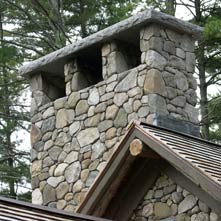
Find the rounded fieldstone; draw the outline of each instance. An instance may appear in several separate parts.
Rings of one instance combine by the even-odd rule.
[[[67,163],[62,163],[58,165],[54,171],[54,176],[59,176],[63,175],[65,170],[68,165]]]
[[[92,153],[91,157],[92,161],[101,157],[105,151],[106,149],[105,145],[99,141],[96,142],[96,143],[92,145]]]
[[[76,181],[79,178],[81,170],[81,166],[79,162],[77,162],[79,161],[75,162],[67,167],[65,170],[64,176],[68,183],[72,183]]]
[[[61,176],[57,177],[51,177],[47,179],[47,183],[51,186],[53,187],[57,187],[59,183],[62,183],[60,182],[64,181],[64,176]]]
[[[165,203],[158,202],[154,204],[154,214],[157,219],[161,219],[170,217],[171,215],[171,210],[169,206]]]
[[[36,188],[38,189],[36,189],[32,191],[32,203],[38,205],[42,205],[43,201],[42,191],[41,193],[40,189]]]
[[[64,163],[70,164],[78,160],[79,153],[77,151],[73,151],[69,153],[68,154],[66,158],[65,157]]]
[[[56,200],[56,192],[54,188],[48,184],[46,184],[43,190],[43,205],[46,205],[50,202],[52,202]]]
[[[94,88],[90,90],[89,93],[88,104],[91,105],[97,105],[99,102],[99,93],[97,89],[98,88]]]
[[[121,127],[125,127],[126,126],[128,122],[127,121],[127,114],[124,109],[120,109],[114,121],[114,126],[117,128]]]
[[[56,193],[57,199],[61,199],[64,198],[65,194],[68,192],[69,186],[67,182],[64,182],[60,183],[58,187],[56,189]]]
[[[98,129],[94,127],[95,128],[88,128],[79,132],[77,136],[77,139],[81,147],[91,144],[98,139],[100,135]]]
[[[178,209],[178,214],[184,213],[191,209],[196,205],[197,201],[196,197],[192,195],[187,195],[181,203],[179,204]]]

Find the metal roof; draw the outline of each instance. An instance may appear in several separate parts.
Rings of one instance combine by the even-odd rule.
[[[176,153],[179,157],[188,162],[195,168],[207,176],[219,185],[221,185],[221,146],[207,141],[205,140],[172,131],[163,128],[155,127],[145,124],[141,124],[141,126],[146,132],[165,145],[165,148]]]
[[[11,199],[3,198],[5,197],[0,197],[0,220],[3,221],[108,221],[107,219],[103,219],[85,215],[67,212],[47,207],[34,205],[30,203],[23,202]]]

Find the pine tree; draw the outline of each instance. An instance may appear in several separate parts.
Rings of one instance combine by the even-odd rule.
[[[1,100],[0,107],[0,185],[1,183],[0,194],[12,197],[13,198],[17,198],[19,194],[17,191],[18,187],[23,185],[23,182],[30,177],[28,164],[30,160],[29,161],[28,153],[24,151],[18,151],[17,147],[20,143],[20,140],[14,141],[13,138],[14,134],[17,130],[21,129],[26,129],[25,121],[29,120],[28,116],[25,109],[25,105],[21,104],[19,100],[21,93],[25,87],[24,81],[18,76],[15,68],[16,64],[20,64],[19,57],[19,53],[17,49],[13,46],[11,46],[5,42],[6,37],[3,30],[4,18],[4,9],[1,5],[0,12],[0,82],[0,96]]]

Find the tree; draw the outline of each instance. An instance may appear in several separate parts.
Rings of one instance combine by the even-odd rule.
[[[28,165],[29,159],[27,152],[23,151],[18,151],[17,147],[21,141],[13,141],[13,133],[21,128],[26,129],[24,121],[30,120],[25,110],[25,106],[19,103],[19,96],[21,92],[25,86],[24,82],[17,74],[14,68],[15,64],[20,63],[18,50],[14,47],[7,44],[4,40],[5,38],[3,29],[4,17],[4,9],[1,5],[0,10],[0,79],[0,96],[1,100],[0,109],[0,182],[2,186],[0,190],[1,194],[9,196],[14,198],[18,197],[17,187],[22,186],[25,179],[30,177]]]

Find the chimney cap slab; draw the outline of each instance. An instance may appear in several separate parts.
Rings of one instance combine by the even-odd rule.
[[[54,75],[61,76],[63,75],[63,67],[66,62],[72,58],[81,55],[88,54],[92,53],[92,57],[93,55],[99,52],[101,44],[105,42],[117,39],[130,42],[139,41],[139,34],[140,28],[145,26],[149,24],[157,24],[171,29],[176,31],[180,33],[185,33],[192,36],[194,39],[198,39],[202,36],[203,28],[184,21],[176,18],[172,16],[162,13],[152,9],[151,9],[141,12],[131,17],[102,30],[87,37],[53,52],[38,59],[33,61],[26,64],[20,68],[19,73],[20,74],[25,77],[29,77],[31,75],[39,72],[43,72]]]

